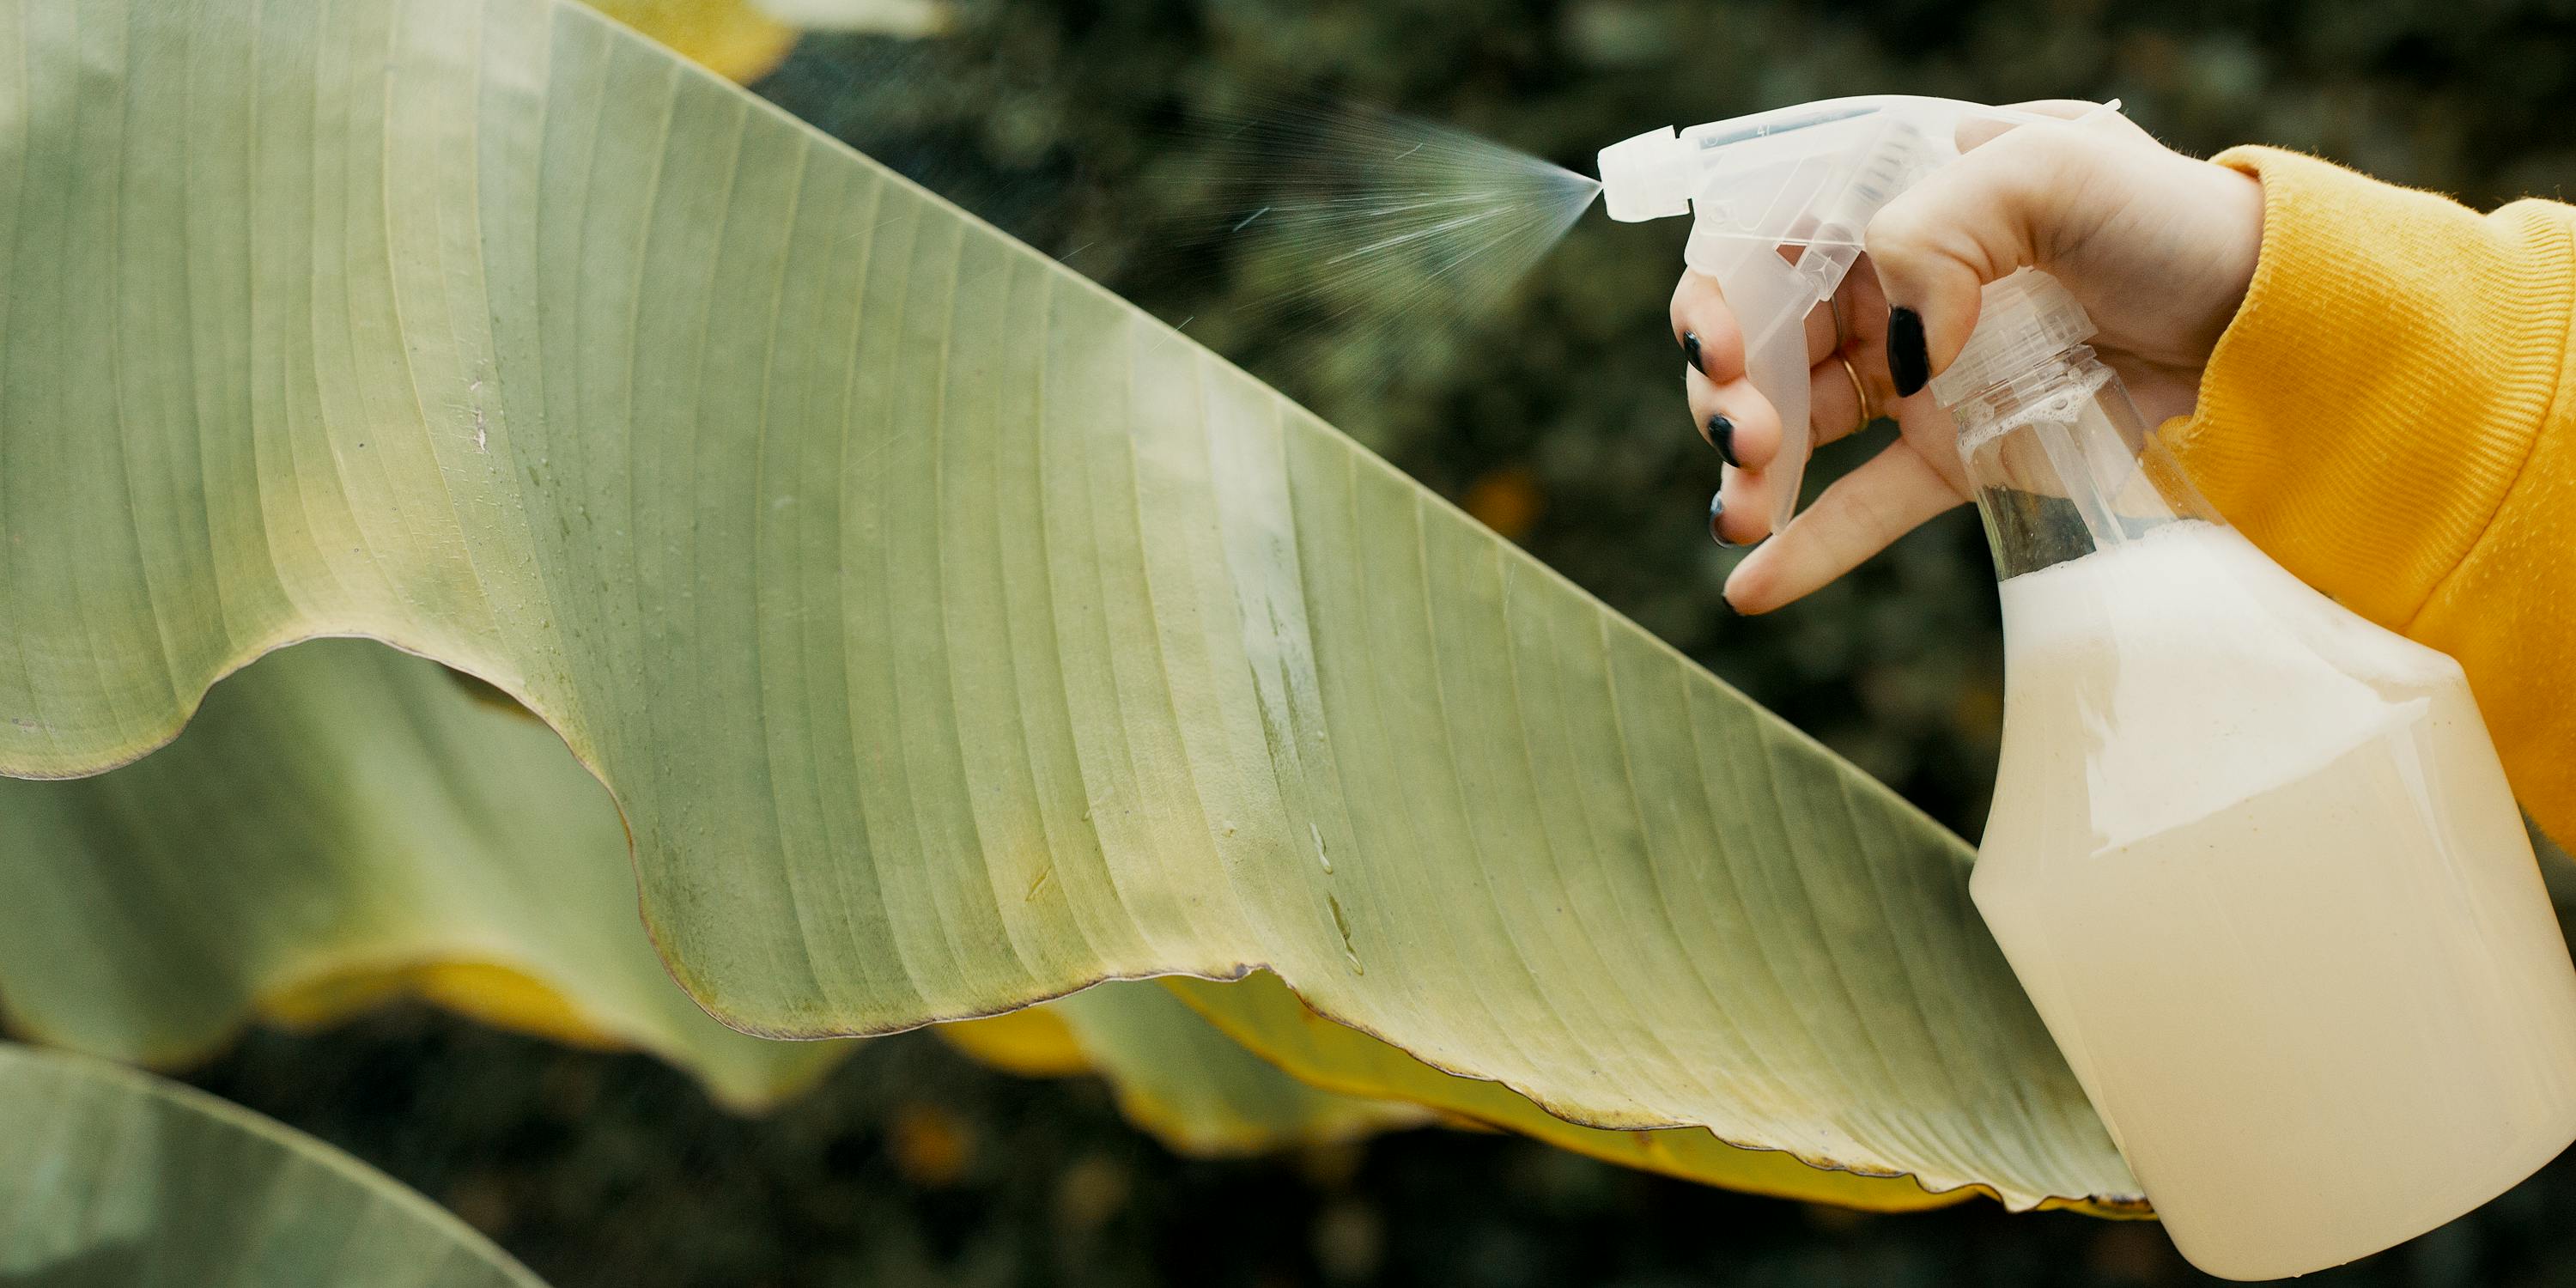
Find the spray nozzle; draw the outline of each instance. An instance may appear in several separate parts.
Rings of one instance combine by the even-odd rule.
[[[1749,378],[1781,414],[1783,442],[1775,465],[1774,532],[1793,516],[1810,440],[1805,318],[1816,305],[1830,298],[1862,250],[1864,230],[1876,212],[1928,174],[1958,157],[1960,130],[1980,123],[2003,127],[2062,119],[1952,100],[1903,96],[1870,96],[1815,102],[1675,131],[1665,126],[1601,150],[1599,172],[1610,217],[1629,222],[1694,213],[1685,259],[1693,269],[1716,278],[1743,331]],[[1790,259],[1779,248],[1801,248]]]
[[[1625,223],[1685,214],[1693,194],[1688,152],[1671,126],[1638,135],[1600,151],[1597,158],[1608,216]]]

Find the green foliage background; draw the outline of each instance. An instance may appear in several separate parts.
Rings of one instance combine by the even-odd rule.
[[[1223,231],[1239,215],[1205,181],[1210,119],[1285,93],[1356,99],[1460,126],[1582,169],[1596,147],[1638,131],[1845,93],[1916,92],[1983,100],[2113,96],[2175,146],[2202,153],[2242,140],[2292,145],[2481,203],[2557,191],[2576,164],[2564,123],[2576,98],[2576,3],[1942,3],[1827,4],[1497,0],[1127,0],[967,7],[953,37],[931,45],[813,36],[758,90],[1175,321],[1474,509],[1498,490],[1537,505],[1521,540],[1530,550],[1974,837],[1990,783],[2000,692],[1999,640],[1982,545],[1968,516],[1955,513],[1823,595],[1759,622],[1733,618],[1716,597],[1729,561],[1701,527],[1717,464],[1687,427],[1663,305],[1678,259],[1678,228],[1585,222],[1506,304],[1462,325],[1434,320],[1390,350],[1267,309],[1276,287]],[[198,1082],[346,1147],[454,1208],[557,1284],[2158,1284],[2196,1281],[2153,1228],[2058,1215],[2008,1218],[1988,1204],[1906,1217],[1860,1217],[1703,1190],[1617,1170],[1508,1138],[1421,1132],[1307,1156],[1222,1165],[1176,1160],[1125,1128],[1095,1084],[1026,1082],[984,1071],[919,1035],[869,1045],[816,1095],[764,1120],[734,1119],[650,1059],[571,1052],[408,1010],[317,1037],[260,1034]],[[2562,1163],[2476,1216],[2322,1281],[2358,1284],[2540,1283],[2576,1279],[2575,1171]]]

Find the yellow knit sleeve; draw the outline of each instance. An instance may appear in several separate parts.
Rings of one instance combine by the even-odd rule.
[[[2316,159],[2268,148],[2235,148],[2216,159],[2263,182],[2266,223],[2254,282],[2205,373],[2194,414],[2164,428],[2193,478],[2222,513],[2289,570],[2373,620],[2450,654],[2462,662],[2518,797],[2553,839],[2576,842],[2576,429],[2569,370],[2571,313],[2576,315],[2576,208],[2544,201],[2518,201],[2484,217],[2444,197],[2380,183]]]

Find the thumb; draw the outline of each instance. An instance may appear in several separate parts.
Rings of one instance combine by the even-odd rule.
[[[2073,193],[2079,193],[2089,140],[2072,125],[2041,123],[2021,126],[1969,152],[1885,206],[1869,223],[1863,239],[1890,308],[1887,347],[1890,382],[1899,397],[1912,395],[1959,355],[1976,324],[1982,286],[2038,263]]]

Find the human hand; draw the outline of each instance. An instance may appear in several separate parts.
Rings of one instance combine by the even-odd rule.
[[[2050,272],[2083,304],[2099,329],[2089,344],[2120,376],[2150,424],[2191,411],[2202,370],[2249,287],[2261,239],[2263,198],[2256,179],[2173,151],[2116,113],[2074,123],[2096,104],[2053,100],[2017,106],[2067,122],[1994,127],[1961,138],[1962,158],[1886,206],[1865,229],[1866,254],[1827,305],[1807,317],[1812,441],[1820,446],[1860,429],[1865,405],[1898,421],[1900,439],[1838,481],[1731,572],[1724,594],[1739,612],[1765,613],[1823,586],[1931,517],[1969,498],[1951,419],[1922,388],[1956,357],[1976,324],[1981,287],[2026,266]],[[1777,412],[1746,378],[1742,335],[1714,280],[1686,270],[1672,298],[1671,322],[1691,364],[1684,374],[1693,420],[1727,462],[1711,511],[1711,533],[1731,545],[1760,540],[1766,532],[1781,436]]]

